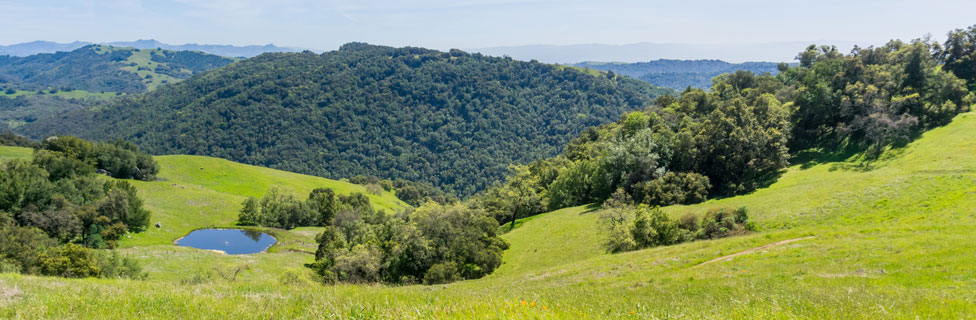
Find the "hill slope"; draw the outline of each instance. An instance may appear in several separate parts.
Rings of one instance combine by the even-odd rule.
[[[162,228],[151,227],[143,233],[132,234],[121,242],[122,247],[153,245],[167,245],[194,229],[211,226],[230,227],[237,221],[238,213],[244,200],[248,197],[261,197],[272,187],[277,188],[282,192],[304,200],[312,189],[323,187],[332,189],[338,194],[348,194],[359,192],[367,195],[375,208],[395,212],[406,209],[407,205],[389,191],[371,195],[363,185],[236,163],[222,159],[200,156],[155,156],[161,170],[158,181],[127,180],[139,189],[139,194],[145,201],[145,208],[151,211],[151,224],[161,222]],[[28,148],[0,146],[0,160],[30,158],[32,149]]]
[[[794,166],[773,185],[744,196],[715,200],[698,205],[665,208],[674,215],[717,207],[747,205],[763,230],[757,234],[609,255],[601,251],[595,212],[579,206],[528,218],[504,237],[511,243],[503,267],[487,278],[445,285],[393,287],[348,285],[326,286],[311,284],[310,273],[300,266],[312,259],[309,255],[279,249],[268,254],[229,256],[165,245],[124,249],[141,259],[152,277],[148,281],[47,278],[0,274],[0,289],[4,293],[0,315],[13,318],[114,317],[165,317],[176,313],[184,317],[285,318],[610,318],[964,318],[976,313],[971,255],[976,246],[972,240],[976,217],[976,141],[970,133],[976,130],[976,112],[959,115],[951,124],[928,132],[901,151],[887,154],[880,162],[862,163],[855,159]],[[313,236],[315,230],[294,230],[281,237],[296,247]],[[237,268],[244,270],[234,278],[220,276]],[[193,211],[176,209],[173,213],[191,217]],[[153,202],[158,193],[146,192],[147,203]],[[186,170],[185,175],[196,176],[198,171]],[[187,209],[190,202],[174,206]]]
[[[198,52],[151,49],[144,50],[98,45],[90,45],[68,52],[59,52],[51,54],[40,54],[24,57],[0,56],[0,82],[7,88],[19,90],[60,90],[65,89],[98,92],[137,93],[153,89],[163,83],[176,82],[200,72],[230,64],[233,59]]]
[[[671,91],[623,77],[613,79],[559,66],[474,55],[459,51],[443,52],[417,48],[393,48],[353,43],[323,54],[303,53],[264,54],[112,106],[95,113],[81,112],[32,124],[24,131],[36,138],[58,132],[98,139],[126,138],[153,154],[194,154],[215,156],[251,164],[328,177],[346,177],[361,174],[428,182],[463,195],[471,194],[506,174],[509,163],[523,163],[559,152],[565,143],[586,128],[615,120],[625,111],[645,108],[655,96]]]

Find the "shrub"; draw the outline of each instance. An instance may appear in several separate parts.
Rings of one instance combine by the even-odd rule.
[[[461,279],[458,270],[457,264],[452,261],[442,262],[431,267],[424,276],[424,283],[429,285],[434,284],[440,284],[453,282]]]
[[[74,244],[69,243],[56,247],[51,248],[42,253],[39,258],[40,269],[40,273],[44,275],[67,277],[73,278],[96,277],[101,273],[93,250]]]
[[[668,172],[663,177],[638,183],[635,187],[635,196],[639,201],[646,204],[664,206],[676,204],[688,204],[702,202],[707,199],[708,192],[711,187],[708,177],[695,173],[681,173]]]
[[[604,245],[608,252],[614,253],[665,245],[669,245],[703,239],[712,239],[740,235],[756,229],[748,219],[748,210],[744,207],[736,210],[726,209],[719,209],[708,211],[702,219],[690,213],[684,215],[678,220],[671,219],[661,210],[657,208],[651,208],[642,204],[635,208],[631,207],[612,207],[602,212],[600,218],[600,222],[605,234],[605,240]],[[630,216],[635,217],[630,222]]]
[[[731,209],[725,208],[709,210],[702,219],[702,228],[700,238],[705,239],[713,239],[731,236],[740,235],[756,229],[748,220],[748,210],[744,207],[737,209]]]
[[[644,248],[663,245],[671,245],[679,242],[679,235],[677,222],[671,219],[661,210],[657,208],[651,209],[645,206],[641,206],[637,208],[634,222],[631,230],[631,234],[637,247]]]

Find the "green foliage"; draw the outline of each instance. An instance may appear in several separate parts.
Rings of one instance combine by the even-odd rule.
[[[458,271],[458,267],[456,263],[452,261],[448,261],[442,263],[436,264],[431,267],[424,276],[424,283],[430,285],[448,283],[460,280],[462,279]]]
[[[462,279],[480,278],[490,273],[501,264],[502,251],[507,248],[507,243],[496,235],[497,222],[480,210],[462,204],[442,205],[431,202],[411,212],[393,216],[380,212],[373,212],[369,206],[355,205],[357,197],[342,197],[343,205],[348,207],[340,210],[332,225],[327,227],[317,238],[319,245],[316,255],[316,262],[310,266],[327,282],[338,281],[355,283],[380,282],[409,284],[421,281],[429,284],[444,283]]]
[[[964,80],[949,72],[959,70],[956,63],[966,55],[965,42],[960,33],[951,33],[947,46],[952,48],[950,53],[941,50],[939,45],[921,39],[906,43],[894,40],[877,48],[857,48],[849,55],[840,54],[832,47],[811,45],[797,57],[802,61],[799,67],[786,69],[776,77],[787,86],[776,93],[784,101],[792,101],[792,131],[791,150],[796,152],[810,148],[823,147],[830,148],[844,142],[862,146],[869,150],[871,155],[877,156],[885,147],[904,144],[919,131],[946,124],[956,114],[966,111],[973,100]],[[945,67],[940,66],[939,55],[946,63]]]
[[[57,179],[69,175],[85,175],[96,169],[103,170],[110,176],[120,179],[154,180],[158,170],[158,165],[150,155],[140,152],[134,144],[120,140],[109,144],[103,143],[93,143],[73,136],[52,136],[43,140],[40,147],[35,153],[35,163],[45,168],[53,175],[51,179]]]
[[[643,248],[674,244],[680,242],[678,223],[670,219],[664,212],[657,208],[652,208],[641,205],[635,211],[635,218],[630,230],[631,235],[637,248]]]
[[[0,145],[5,146],[10,146],[29,147],[33,148],[37,146],[38,143],[27,138],[14,134],[10,132],[0,133]],[[1,105],[3,100],[0,100]]]
[[[0,56],[0,82],[5,82],[24,90],[56,90],[53,88],[78,89],[93,92],[112,92],[135,93],[146,91],[147,87],[142,78],[146,76],[128,69],[134,56],[151,52],[151,60],[156,63],[146,65],[154,72],[145,74],[163,74],[179,79],[185,79],[200,72],[230,64],[233,59],[198,52],[157,50],[144,50],[93,45],[89,45],[72,51],[49,54],[38,54],[24,57]]]
[[[711,187],[708,177],[695,173],[681,173],[669,172],[662,177],[652,180],[648,180],[637,183],[634,188],[634,197],[637,202],[657,206],[664,206],[676,204],[689,204],[702,202],[706,200]]]
[[[61,137],[56,139],[48,139],[34,153],[32,162],[17,160],[0,163],[0,212],[10,212],[11,223],[19,226],[36,228],[62,243],[79,243],[92,248],[115,248],[123,235],[130,231],[141,232],[149,225],[150,212],[144,208],[135,188],[127,181],[98,179],[95,175],[95,164],[99,158],[101,146],[73,137]]]
[[[16,266],[16,272],[31,274],[39,273],[40,259],[39,250],[46,248],[56,246],[56,241],[47,236],[44,232],[36,228],[21,226],[7,222],[0,225],[0,262],[8,263]]]
[[[386,191],[395,191],[397,198],[412,206],[418,207],[429,201],[432,201],[441,204],[446,204],[458,202],[460,200],[454,194],[448,193],[438,188],[427,182],[417,182],[401,179],[397,179],[393,181],[372,176],[357,175],[349,178],[349,182],[366,186],[377,186]]]
[[[587,131],[567,145],[563,154],[555,158],[534,163],[535,168],[510,176],[507,184],[497,186],[481,194],[482,204],[497,217],[511,217],[514,210],[526,210],[519,217],[540,213],[545,210],[535,210],[532,204],[539,203],[551,210],[606,200],[615,190],[622,189],[638,202],[654,205],[687,204],[704,201],[709,195],[732,195],[751,191],[773,180],[787,164],[788,111],[769,91],[776,87],[777,80],[770,75],[758,76],[742,72],[716,78],[712,92],[694,89],[687,90],[678,98],[664,96],[658,99],[655,106],[643,112],[633,112],[623,115],[620,121]],[[530,180],[531,188],[519,189],[524,180]],[[516,202],[527,197],[533,202]],[[755,85],[758,89],[744,88]]]
[[[642,204],[636,207],[630,206],[617,206],[605,209],[600,215],[600,225],[604,235],[604,248],[611,253],[616,253],[653,247],[670,245],[697,240],[712,239],[743,235],[756,230],[755,226],[749,221],[748,210],[744,207],[737,209],[715,209],[709,211],[702,217],[689,213],[676,220],[659,208]]]
[[[698,238],[705,239],[713,239],[731,236],[741,235],[750,231],[755,231],[755,228],[749,221],[747,208],[742,207],[737,209],[721,208],[708,211],[701,220],[701,232]]]
[[[503,178],[510,163],[528,163],[542,156],[556,155],[559,147],[588,127],[612,121],[622,112],[646,107],[654,96],[670,92],[630,78],[609,79],[558,66],[454,51],[450,53],[418,48],[394,48],[354,43],[324,54],[302,53],[274,53],[251,58],[123,102],[114,103],[95,113],[83,109],[65,118],[37,120],[22,129],[31,136],[44,136],[55,133],[74,133],[101,140],[124,138],[155,154],[201,154],[290,171],[327,177],[348,177],[361,174],[428,183],[464,198]]]
[[[944,69],[951,72],[957,77],[967,81],[971,91],[976,90],[976,25],[963,29],[957,29],[949,32],[943,48],[939,53],[939,57],[944,64]]]
[[[246,199],[240,212],[238,220],[238,225],[253,225],[289,229],[301,226],[317,226],[323,216],[327,217],[328,213],[319,212],[319,202],[327,200],[315,197],[322,191],[312,193],[307,201],[300,201],[288,194],[283,194],[276,188],[271,188],[259,202],[253,196]],[[324,206],[323,210],[330,210]]]
[[[43,275],[74,278],[95,277],[118,278],[131,278],[140,279],[145,277],[141,267],[138,262],[130,258],[124,257],[115,252],[110,253],[105,251],[89,249],[78,245],[69,243],[47,249],[40,253],[39,260],[39,273]]]

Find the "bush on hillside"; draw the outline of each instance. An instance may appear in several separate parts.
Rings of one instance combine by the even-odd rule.
[[[755,226],[749,221],[747,208],[731,209],[724,208],[710,210],[702,217],[689,213],[676,220],[672,219],[660,209],[642,204],[637,206],[610,207],[601,212],[600,224],[605,237],[604,246],[608,252],[614,253],[675,244],[697,240],[714,239],[745,234],[756,230]]]

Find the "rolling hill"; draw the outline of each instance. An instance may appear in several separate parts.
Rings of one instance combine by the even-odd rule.
[[[250,164],[327,177],[348,177],[361,174],[428,182],[465,197],[506,175],[508,164],[526,162],[558,153],[564,144],[586,128],[615,120],[625,111],[645,108],[656,96],[673,91],[623,77],[610,78],[605,75],[566,67],[470,54],[459,51],[443,52],[419,48],[392,48],[351,42],[337,51],[318,54],[309,52],[266,54],[211,71],[132,99],[125,99],[94,112],[86,110],[34,122],[21,131],[37,138],[60,132],[97,139],[126,138],[153,154],[189,154],[214,156]]]
[[[85,90],[91,92],[136,93],[151,90],[162,84],[179,81],[200,72],[230,64],[234,59],[192,51],[174,51],[158,49],[138,49],[97,45],[89,45],[67,52],[60,52],[49,54],[38,54],[25,57],[0,56],[0,81],[6,89],[30,91],[53,89],[59,91]]]
[[[69,279],[0,274],[0,315],[9,318],[131,318],[163,318],[177,313],[187,318],[493,318],[866,318],[960,318],[976,312],[974,273],[969,256],[976,247],[970,239],[976,219],[976,142],[969,133],[976,129],[976,112],[958,115],[951,124],[929,131],[919,139],[870,163],[855,155],[845,160],[825,160],[792,166],[775,184],[747,195],[714,200],[691,206],[672,206],[664,209],[675,216],[717,207],[748,206],[761,231],[751,235],[661,247],[613,255],[602,252],[597,224],[598,208],[586,207],[569,208],[528,218],[504,236],[510,245],[501,268],[487,278],[436,286],[318,285],[303,265],[313,258],[302,252],[316,232],[315,228],[273,230],[282,242],[266,254],[231,256],[170,245],[179,232],[137,234],[122,241],[123,251],[141,260],[149,273],[149,280]],[[233,212],[237,199],[273,184],[292,183],[295,191],[329,181],[199,157],[157,157],[163,168],[161,176],[170,180],[137,184],[156,218],[165,216],[164,229],[179,219],[187,220],[186,228],[205,227],[212,223],[202,207]],[[26,157],[25,148],[2,147],[2,157]]]
[[[0,56],[0,129],[15,129],[31,122],[73,110],[95,108],[106,100],[128,94],[135,94],[152,90],[161,85],[178,82],[200,72],[224,66],[236,60],[198,52],[124,48],[100,45],[88,45],[69,52],[60,52],[52,54],[37,54],[24,57]]]

